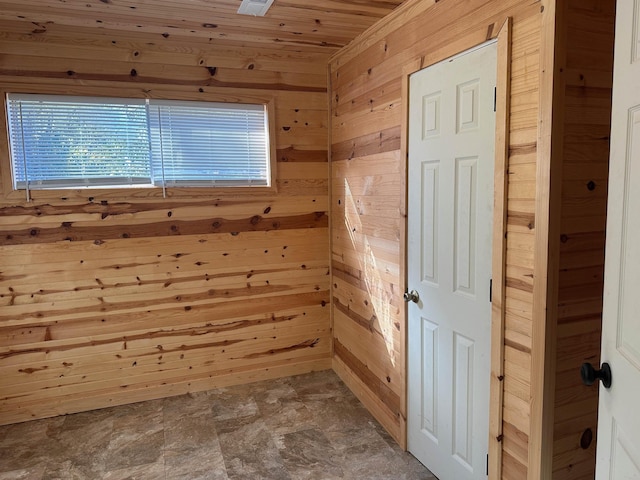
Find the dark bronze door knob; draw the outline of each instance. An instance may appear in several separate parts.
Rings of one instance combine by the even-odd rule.
[[[610,367],[608,363],[603,363],[600,370],[596,370],[590,363],[584,363],[581,367],[581,377],[584,384],[588,386],[592,385],[598,379],[602,380],[602,383],[605,388],[610,388],[612,381],[612,375]]]

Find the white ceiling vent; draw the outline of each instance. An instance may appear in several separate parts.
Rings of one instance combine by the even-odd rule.
[[[237,12],[239,14],[251,15],[256,16],[264,16],[268,10],[271,6],[274,0],[243,0]]]

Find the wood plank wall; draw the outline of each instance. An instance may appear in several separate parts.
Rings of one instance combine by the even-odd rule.
[[[573,0],[557,4],[562,8],[561,36],[564,40],[563,72],[559,79],[563,89],[561,100],[554,108],[563,110],[561,163],[561,187],[560,203],[554,210],[560,221],[559,237],[549,239],[557,244],[559,253],[556,331],[557,336],[555,406],[554,417],[553,478],[558,480],[593,479],[595,475],[595,443],[597,423],[598,386],[585,387],[580,380],[579,369],[583,362],[599,365],[600,348],[609,149],[615,6],[615,0],[592,0],[587,2]]]
[[[405,160],[401,155],[402,70],[411,65],[426,66],[469,48],[495,36],[507,17],[513,17],[511,70],[506,278],[504,395],[502,449],[502,478],[520,480],[527,477],[531,395],[531,353],[535,222],[536,166],[539,102],[539,68],[543,1],[410,0],[331,59],[330,63],[332,111],[331,140],[333,306],[334,337],[334,368],[401,445],[405,443],[406,408],[405,403],[405,313],[401,298],[405,288],[403,231],[406,227],[405,180]]]
[[[41,29],[31,23],[1,21],[0,32],[0,84],[9,91],[17,91],[229,101],[248,100],[274,102],[277,161],[276,190],[170,190],[166,200],[157,189],[121,190],[36,191],[30,204],[10,191],[6,125],[0,125],[0,155],[2,182],[0,194],[0,425],[14,422],[211,388],[217,386],[331,368],[329,269],[326,53],[300,52],[273,47],[212,43],[208,38],[182,38],[53,25]]]

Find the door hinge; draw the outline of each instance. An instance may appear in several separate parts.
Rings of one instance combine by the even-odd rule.
[[[487,454],[486,457],[486,474],[488,477],[489,473],[489,454]]]
[[[492,300],[492,279],[490,279],[489,292],[489,301],[491,304]]]
[[[497,110],[497,87],[494,87],[494,94],[493,111],[496,112]]]

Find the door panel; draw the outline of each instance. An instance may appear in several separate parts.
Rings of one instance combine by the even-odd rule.
[[[477,165],[478,156],[473,157],[461,158],[456,159],[455,204],[454,214],[455,222],[455,237],[454,266],[455,270],[454,291],[460,293],[473,295],[475,291],[474,287],[476,258],[475,253],[476,234],[475,229],[476,214],[475,210]]]
[[[429,435],[434,442],[438,442],[437,420],[438,370],[438,325],[423,318],[421,319],[422,335],[422,355],[420,363],[423,369],[421,373],[422,384],[421,413],[421,428],[425,434]]]
[[[490,350],[490,312],[489,289],[491,264],[495,113],[493,109],[496,72],[496,44],[491,43],[418,72],[410,77],[408,248],[408,287],[419,292],[420,301],[408,305],[408,449],[442,480],[486,479],[486,460],[488,436]]]
[[[454,400],[453,417],[453,453],[460,463],[472,470],[472,439],[473,429],[472,425],[473,411],[473,381],[474,341],[454,332],[454,377],[453,396]]]
[[[422,162],[422,181],[421,190],[423,193],[423,199],[421,203],[422,232],[422,236],[420,244],[422,251],[420,256],[422,269],[422,273],[421,278],[423,282],[430,282],[435,288],[438,284],[437,266],[438,238],[438,202],[439,192],[438,188],[439,176],[439,161]]]
[[[612,384],[609,390],[600,385],[596,476],[597,480],[612,479],[640,479],[640,416],[637,409],[637,403],[640,396],[640,242],[640,215],[640,109],[640,0],[619,0],[617,4],[610,164],[603,318],[602,361],[610,364],[612,372]]]

